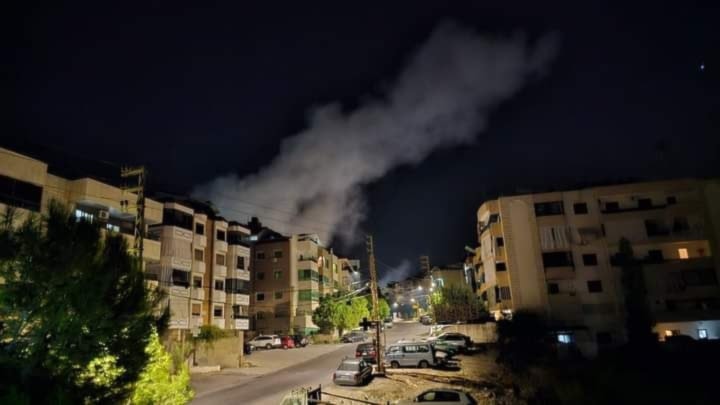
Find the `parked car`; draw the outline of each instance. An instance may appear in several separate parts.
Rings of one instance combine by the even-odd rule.
[[[333,374],[333,382],[338,385],[362,385],[369,381],[372,377],[372,366],[362,359],[344,359]]]
[[[342,336],[341,341],[341,342],[346,343],[352,343],[365,341],[367,338],[366,334],[362,332],[351,332]]]
[[[387,318],[384,320],[384,324],[383,326],[388,329],[393,327],[393,319],[391,318]]]
[[[424,315],[420,317],[420,322],[424,325],[428,325],[432,324],[432,319],[431,317],[427,315]]]
[[[423,368],[439,366],[444,360],[436,356],[435,350],[430,343],[424,342],[405,342],[403,343],[396,343],[389,346],[386,351],[384,363],[392,368],[409,367],[416,367]]]
[[[463,334],[454,332],[446,332],[434,337],[428,338],[427,341],[439,348],[444,347],[455,346],[459,352],[465,352],[472,344],[472,340],[467,336]]]
[[[282,343],[281,338],[277,335],[259,335],[248,342],[254,349],[261,348],[269,349],[282,347]]]
[[[244,344],[243,351],[245,355],[249,355],[251,354],[253,350],[253,346],[248,342],[245,342]]]
[[[438,405],[476,405],[477,403],[470,395],[462,391],[450,389],[432,389],[423,392],[412,400],[410,401],[402,401],[398,404],[409,404],[421,402],[426,402]]]
[[[281,339],[281,347],[284,349],[295,348],[295,342],[293,337],[291,336],[282,336]]]
[[[361,358],[367,362],[372,363],[376,363],[376,351],[374,343],[363,343],[358,345],[356,349],[355,358]]]
[[[308,345],[309,344],[309,340],[305,336],[301,335],[294,335],[293,338],[295,346],[296,347],[304,347]]]

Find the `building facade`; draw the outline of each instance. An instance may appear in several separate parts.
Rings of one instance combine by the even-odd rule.
[[[343,277],[342,270],[347,260],[338,257],[328,248],[322,245],[318,237],[313,234],[306,234],[287,236],[271,233],[269,237],[256,238],[252,246],[252,256],[253,294],[251,298],[251,314],[254,321],[254,329],[258,334],[271,333],[285,334],[292,333],[310,334],[315,332],[319,329],[312,321],[312,313],[319,305],[320,297],[338,292],[346,288],[347,277]]]
[[[718,285],[718,236],[720,194],[717,182],[698,180],[680,180],[616,185],[568,191],[503,197],[482,204],[477,213],[478,247],[472,259],[478,282],[478,292],[489,311],[499,318],[518,310],[531,310],[545,314],[558,334],[558,341],[575,343],[583,352],[593,355],[600,347],[625,342],[624,292],[621,279],[621,269],[615,259],[621,238],[629,239],[636,258],[641,260],[648,296],[648,305],[656,321],[656,331],[662,340],[666,335],[685,334],[696,338],[720,338],[720,289]]]

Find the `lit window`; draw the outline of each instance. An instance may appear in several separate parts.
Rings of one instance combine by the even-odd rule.
[[[701,339],[708,339],[708,336],[707,329],[698,329],[698,338]]]
[[[559,344],[560,343],[562,343],[567,344],[572,343],[572,336],[569,334],[558,334],[557,336]]]
[[[665,330],[664,332],[666,337],[670,337],[673,336],[673,331],[671,330]]]
[[[106,224],[106,229],[112,232],[114,232],[116,233],[120,231],[120,229],[118,225],[114,225],[109,223]]]
[[[678,249],[678,254],[680,259],[687,259],[689,258],[688,251],[686,248],[682,248]]]

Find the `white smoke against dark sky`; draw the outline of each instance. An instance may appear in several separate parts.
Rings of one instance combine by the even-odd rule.
[[[398,166],[418,164],[435,150],[470,143],[486,128],[489,114],[502,102],[508,100],[533,78],[544,71],[556,52],[557,42],[553,36],[546,36],[531,44],[522,34],[510,37],[484,37],[466,28],[450,22],[439,25],[411,58],[394,83],[382,97],[367,101],[351,111],[342,111],[340,104],[333,103],[316,108],[311,112],[307,129],[285,139],[273,161],[255,174],[240,178],[232,174],[220,177],[194,189],[195,197],[212,200],[225,216],[242,220],[252,215],[258,216],[265,225],[284,233],[318,233],[323,241],[328,243],[336,237],[349,244],[360,240],[359,226],[366,216],[367,208],[363,194],[363,186],[379,179]]]
[[[399,281],[407,279],[415,273],[415,269],[412,264],[408,259],[403,259],[400,264],[391,268],[384,269],[383,274],[378,283],[380,287],[385,288],[388,283],[395,281]]]

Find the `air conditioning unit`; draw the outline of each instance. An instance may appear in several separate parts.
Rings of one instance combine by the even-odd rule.
[[[109,219],[109,212],[105,210],[99,210],[98,213],[98,219],[102,220],[106,220],[105,221]]]

